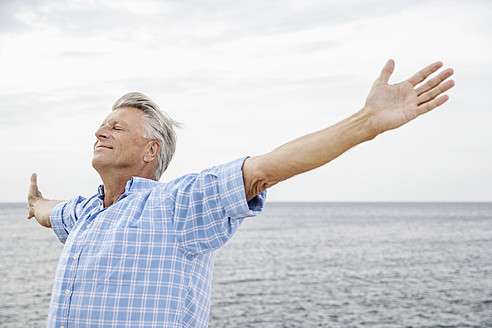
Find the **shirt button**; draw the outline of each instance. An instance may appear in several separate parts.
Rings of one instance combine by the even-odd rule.
[[[89,222],[86,226],[86,229],[89,229],[91,225]]]
[[[73,254],[73,259],[76,259],[74,260],[78,259],[78,255],[76,253],[74,256]]]
[[[69,295],[70,294],[70,290],[68,289],[66,289],[65,292],[66,295]]]

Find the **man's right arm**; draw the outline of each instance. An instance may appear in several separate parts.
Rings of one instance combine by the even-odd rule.
[[[30,179],[30,184],[28,192],[28,219],[35,217],[39,224],[47,228],[51,228],[50,215],[51,211],[55,206],[64,201],[58,200],[49,200],[44,198],[38,188],[37,181],[37,177],[36,173],[33,173]]]

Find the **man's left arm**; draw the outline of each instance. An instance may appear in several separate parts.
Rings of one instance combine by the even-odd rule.
[[[266,154],[246,159],[242,168],[246,197],[249,202],[256,195],[279,182],[326,164],[342,154],[349,149],[363,142],[371,140],[383,132],[400,127],[421,115],[443,104],[448,100],[448,96],[441,94],[454,86],[454,82],[448,79],[453,73],[453,69],[446,69],[433,78],[427,78],[443,66],[441,62],[434,63],[421,70],[408,79],[400,83],[392,85],[387,84],[394,69],[394,60],[389,60],[384,67],[379,77],[374,83],[364,106],[360,111],[340,122],[323,130],[301,137],[285,144]]]

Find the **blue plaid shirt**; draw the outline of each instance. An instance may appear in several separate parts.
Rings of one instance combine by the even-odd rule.
[[[116,203],[106,208],[103,207],[103,189],[101,185],[97,194],[87,199],[79,197],[58,205],[52,210],[50,218],[53,229],[61,242],[65,244],[57,269],[48,318],[47,327],[204,327],[208,325],[211,293],[211,286],[215,251],[230,239],[245,217],[254,216],[261,212],[266,196],[265,191],[247,204],[241,170],[245,157],[232,162],[205,170],[198,174],[189,174],[168,183],[133,177],[127,184],[124,192]]]

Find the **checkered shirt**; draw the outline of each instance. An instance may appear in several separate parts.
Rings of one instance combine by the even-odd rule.
[[[265,191],[246,203],[241,167],[245,158],[240,159],[205,170],[197,174],[189,174],[167,183],[134,177],[127,184],[124,192],[116,203],[104,209],[103,204],[103,187],[99,187],[98,193],[87,199],[79,197],[58,205],[52,210],[50,218],[53,229],[61,242],[65,244],[57,269],[49,312],[47,327],[67,328],[78,327],[206,327],[208,323],[210,306],[212,274],[215,251],[230,239],[245,217],[254,216],[261,212],[266,196]]]

